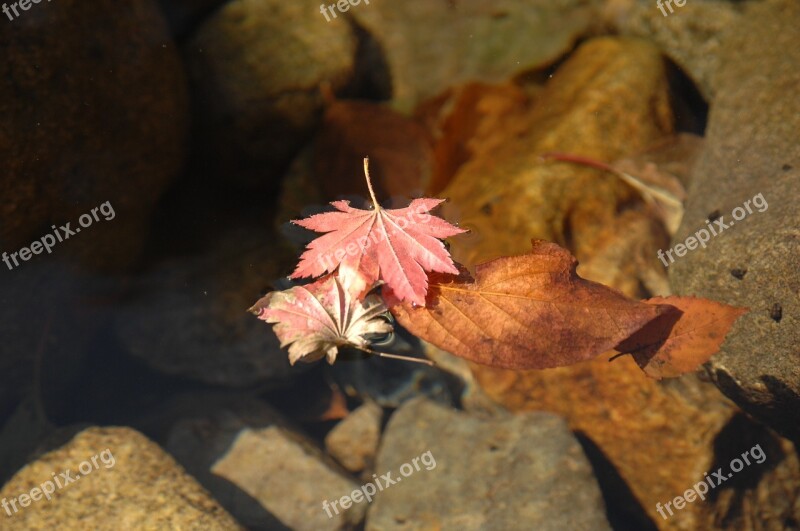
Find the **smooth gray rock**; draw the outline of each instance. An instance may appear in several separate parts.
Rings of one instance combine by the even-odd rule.
[[[719,213],[724,223],[731,226],[710,240],[707,247],[690,251],[669,267],[671,282],[677,294],[700,296],[751,309],[736,322],[720,351],[706,367],[720,389],[746,411],[795,441],[800,440],[800,251],[800,209],[797,202],[800,191],[800,51],[800,4],[792,0],[780,0],[749,5],[745,14],[733,28],[720,50],[720,68],[716,76],[718,89],[711,106],[705,148],[693,172],[683,224],[672,242],[673,246],[707,225],[706,219]],[[752,212],[738,222],[732,218],[733,210],[749,201]]]
[[[591,467],[581,447],[561,418],[548,413],[527,413],[486,420],[443,407],[422,398],[409,401],[394,413],[386,429],[376,465],[376,473],[381,477],[389,472],[397,484],[388,484],[376,497],[368,513],[366,529],[370,531],[384,530],[443,529],[476,530],[480,529],[593,530],[609,530],[610,526],[606,518],[604,504]],[[419,470],[413,466],[416,457]]]
[[[58,262],[52,257],[35,256],[31,260],[10,271],[0,262],[0,369],[0,419],[8,415],[23,396],[31,397],[39,409],[62,403],[66,394],[71,394],[85,379],[85,363],[89,354],[90,344],[100,329],[108,324],[108,311],[92,301],[108,296],[112,283],[103,278],[89,276],[79,268]],[[12,453],[5,447],[0,463]],[[54,247],[54,254],[60,251]],[[37,415],[44,416],[40,410]]]
[[[605,15],[611,25],[624,35],[635,36],[652,41],[695,82],[702,95],[707,99],[712,98],[717,88],[715,77],[721,62],[720,52],[725,36],[742,17],[742,4],[723,0],[691,0],[681,7],[674,5],[672,14],[665,6],[666,16],[657,8],[655,0],[621,0],[607,2]]]

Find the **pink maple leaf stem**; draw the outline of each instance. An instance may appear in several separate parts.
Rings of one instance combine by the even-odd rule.
[[[364,171],[367,183],[369,193],[373,202],[374,206],[376,210],[380,210],[381,208],[376,198],[371,181],[368,167],[369,163],[369,157],[365,157],[363,161],[364,167]]]

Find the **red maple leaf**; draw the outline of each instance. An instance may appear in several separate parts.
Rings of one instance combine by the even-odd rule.
[[[391,288],[397,298],[424,306],[428,283],[426,271],[457,274],[458,270],[440,239],[467,232],[428,213],[444,201],[440,199],[422,198],[413,200],[408,207],[397,209],[383,209],[375,197],[368,171],[368,159],[364,158],[364,170],[373,206],[370,210],[354,209],[347,200],[331,202],[338,211],[315,215],[292,222],[305,228],[326,234],[312,241],[303,254],[291,278],[315,277],[334,271],[338,266],[349,291],[357,295],[381,279]]]

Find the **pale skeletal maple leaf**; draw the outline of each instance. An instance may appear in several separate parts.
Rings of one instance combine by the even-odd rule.
[[[441,239],[467,232],[428,212],[444,201],[440,199],[422,198],[413,200],[408,207],[397,209],[383,209],[375,197],[368,171],[368,159],[364,158],[364,169],[373,208],[369,210],[353,208],[347,200],[331,202],[337,211],[315,215],[292,222],[313,231],[327,233],[310,242],[291,278],[315,277],[333,271],[338,267],[345,286],[356,295],[372,286],[379,279],[383,280],[399,299],[424,306],[428,285],[426,271],[459,274]]]
[[[350,346],[372,353],[367,347],[369,343],[368,334],[386,334],[392,332],[393,326],[381,316],[388,310],[378,295],[369,295],[362,301],[352,298],[336,275],[328,275],[313,283],[267,294],[249,310],[259,318],[269,323],[275,323],[274,330],[283,347],[289,345],[289,360],[292,365],[299,360],[310,363],[325,357],[330,364],[335,361],[339,347]]]

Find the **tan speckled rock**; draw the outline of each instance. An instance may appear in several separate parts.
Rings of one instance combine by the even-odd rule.
[[[342,511],[342,507],[328,508],[328,515],[323,507],[324,502],[334,502],[354,491],[358,486],[354,481],[335,471],[326,464],[320,451],[286,429],[276,426],[271,426],[261,429],[242,429],[228,452],[213,465],[212,472],[228,480],[247,493],[284,524],[295,530],[319,531],[344,529],[357,524],[363,519],[366,507],[364,503],[357,503]]]
[[[23,468],[0,490],[0,499],[15,499],[19,511],[9,516],[1,513],[3,529],[47,530],[56,528],[113,531],[140,529],[157,530],[236,530],[241,528],[196,481],[154,443],[137,432],[127,428],[91,428],[82,432],[61,448],[46,454]],[[32,495],[41,499],[28,501],[28,507],[20,507],[20,496],[69,470],[67,476],[76,479],[68,484],[61,478],[62,488],[56,488],[49,501],[34,490]]]
[[[379,443],[383,410],[376,402],[368,401],[352,412],[334,427],[325,438],[326,451],[351,472],[359,472],[372,466]]]

